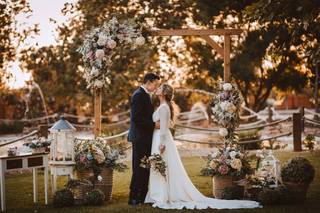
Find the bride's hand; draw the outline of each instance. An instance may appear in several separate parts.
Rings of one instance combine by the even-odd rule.
[[[162,144],[159,146],[160,154],[163,154],[164,152],[166,147],[164,147],[166,146]]]

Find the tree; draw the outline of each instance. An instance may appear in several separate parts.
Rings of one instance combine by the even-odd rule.
[[[7,65],[11,62],[15,60],[17,53],[17,49],[22,42],[32,33],[38,33],[37,24],[33,27],[27,28],[20,30],[17,29],[17,22],[15,18],[18,14],[22,14],[30,15],[32,11],[31,10],[27,1],[25,0],[15,0],[13,1],[1,1],[0,4],[0,80],[2,80],[5,76]]]
[[[146,1],[142,0],[136,1],[105,1],[101,0],[89,1],[80,0],[73,4],[66,4],[63,10],[64,14],[71,16],[70,22],[58,26],[59,34],[59,45],[38,51],[31,60],[26,59],[32,55],[28,53],[25,58],[39,83],[48,82],[41,85],[50,95],[63,97],[67,92],[69,101],[82,105],[90,99],[90,94],[86,89],[80,73],[82,66],[80,55],[76,51],[82,41],[83,34],[88,30],[99,25],[114,15],[121,19],[135,18],[137,22],[153,27],[166,29],[187,27],[191,24],[196,24],[200,27],[214,28],[231,27],[246,29],[246,33],[238,39],[231,40],[235,51],[232,58],[232,73],[234,80],[239,86],[248,105],[256,110],[261,110],[273,89],[288,90],[299,90],[305,86],[308,80],[305,73],[301,73],[301,66],[306,59],[301,55],[299,43],[293,43],[299,48],[295,49],[290,48],[292,43],[285,41],[296,27],[292,25],[281,25],[276,22],[268,25],[267,20],[261,20],[252,13],[262,0],[222,1],[214,1],[204,0],[198,1],[182,0],[176,1],[162,0]],[[179,85],[214,91],[214,82],[222,77],[222,60],[200,38],[187,37],[183,39],[160,37],[149,38],[149,43],[142,49],[138,51],[123,50],[115,57],[112,69],[114,74],[112,85],[118,85],[103,94],[103,111],[108,111],[112,109],[119,109],[118,103],[125,106],[132,91],[138,85],[145,71],[164,71],[164,75],[168,77],[177,75],[176,70],[184,70],[182,81]],[[46,79],[46,72],[65,77],[68,81],[61,78],[57,79],[55,87],[50,87],[50,78]],[[271,68],[263,66],[267,59],[274,64]],[[40,56],[44,61],[38,67],[37,60]],[[209,72],[213,81],[206,80]],[[285,44],[284,48],[275,49],[281,44]],[[162,61],[171,66],[163,66]],[[63,94],[63,86],[68,90]],[[86,98],[75,99],[79,96]],[[180,44],[177,49],[175,44]],[[255,23],[252,25],[248,20]]]

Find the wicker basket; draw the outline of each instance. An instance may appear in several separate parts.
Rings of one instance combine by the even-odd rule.
[[[94,178],[94,174],[92,170],[85,170],[83,171],[77,171],[77,178],[80,180],[88,180],[92,181]]]
[[[95,188],[100,189],[105,195],[105,201],[110,201],[112,197],[113,179],[113,169],[107,168],[103,168],[101,174],[99,175],[103,178],[102,179],[101,181],[96,181],[95,184]]]
[[[232,177],[228,176],[214,176],[213,179],[213,196],[218,199],[221,199],[223,194],[224,189],[227,188],[236,186],[236,184],[234,182]]]

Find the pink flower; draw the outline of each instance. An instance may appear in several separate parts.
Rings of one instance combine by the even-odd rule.
[[[86,56],[87,58],[92,59],[93,53],[92,51],[89,51]]]
[[[220,156],[220,161],[223,162],[227,161],[226,160],[226,157],[223,155]]]
[[[86,161],[86,156],[82,155],[80,157],[80,162],[83,163]]]
[[[221,165],[218,169],[219,173],[223,175],[229,174],[228,173],[229,169],[227,165]]]

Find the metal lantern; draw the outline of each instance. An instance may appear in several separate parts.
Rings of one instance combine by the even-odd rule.
[[[49,130],[50,131],[50,135],[53,140],[51,144],[50,151],[51,154],[50,159],[53,162],[58,163],[71,162],[69,161],[74,162],[74,136],[76,131],[75,127],[71,125],[68,121],[63,118],[62,118],[54,124]]]

